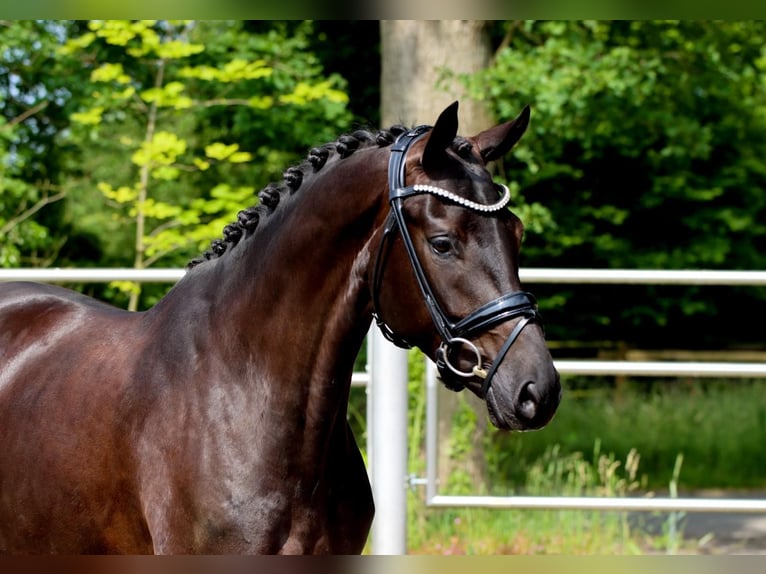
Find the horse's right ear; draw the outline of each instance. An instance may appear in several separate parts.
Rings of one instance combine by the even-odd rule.
[[[517,143],[528,127],[530,115],[530,109],[527,104],[516,119],[483,131],[474,138],[478,145],[482,159],[487,163],[503,156]]]

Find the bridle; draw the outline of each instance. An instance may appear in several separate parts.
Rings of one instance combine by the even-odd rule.
[[[505,208],[510,198],[508,187],[501,186],[504,192],[500,200],[492,205],[480,204],[441,188],[428,185],[405,186],[405,160],[409,147],[430,130],[432,126],[419,126],[399,136],[392,146],[388,167],[389,196],[390,212],[385,224],[373,271],[372,294],[375,319],[384,336],[396,345],[405,348],[412,346],[385,324],[380,315],[379,292],[383,268],[385,264],[384,249],[397,229],[401,234],[402,239],[425,303],[442,341],[436,353],[436,364],[443,381],[451,390],[462,390],[465,385],[446,376],[450,373],[462,379],[477,377],[482,380],[482,396],[486,397],[494,374],[510,348],[526,325],[532,322],[541,322],[534,296],[530,293],[521,291],[505,294],[480,307],[460,320],[451,321],[444,312],[433,292],[417,254],[403,214],[403,204],[406,199],[421,194],[430,194],[477,212],[487,214],[497,212]],[[481,353],[470,339],[501,323],[515,318],[520,318],[507,338],[488,370],[484,369]],[[461,345],[471,349],[475,355],[476,363],[470,371],[461,371],[450,362],[450,352]]]

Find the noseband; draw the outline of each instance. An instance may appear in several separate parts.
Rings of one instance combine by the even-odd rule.
[[[419,260],[403,214],[403,200],[416,195],[430,194],[477,212],[487,214],[497,212],[505,208],[510,198],[507,186],[502,186],[504,193],[498,202],[490,205],[480,204],[441,188],[427,185],[405,186],[405,160],[409,147],[430,130],[431,126],[419,126],[399,136],[392,146],[388,169],[390,213],[385,224],[374,267],[373,284],[373,302],[375,319],[384,336],[398,346],[409,349],[412,345],[394,333],[382,320],[379,313],[379,291],[384,261],[383,253],[384,247],[395,232],[399,230],[424,301],[442,341],[436,353],[436,364],[443,381],[451,390],[463,390],[463,383],[450,383],[445,375],[452,374],[464,379],[475,377],[482,379],[482,396],[486,397],[494,374],[510,348],[528,323],[540,320],[534,295],[527,292],[514,292],[503,295],[484,305],[458,321],[450,321],[439,304]],[[508,337],[488,370],[484,369],[481,353],[470,339],[501,323],[515,318],[520,318]],[[474,353],[476,362],[471,371],[462,371],[450,363],[450,351],[464,345]]]

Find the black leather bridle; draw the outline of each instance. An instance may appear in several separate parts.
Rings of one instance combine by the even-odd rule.
[[[412,345],[395,334],[381,318],[378,298],[383,267],[385,263],[384,248],[397,230],[401,233],[402,239],[427,308],[442,341],[436,353],[436,364],[443,382],[453,390],[463,390],[464,384],[454,382],[454,377],[448,377],[449,373],[465,379],[476,377],[483,379],[481,396],[486,397],[494,374],[510,348],[526,325],[532,322],[541,322],[534,296],[530,293],[521,291],[505,294],[482,306],[460,320],[451,321],[444,312],[433,292],[418,257],[403,214],[404,199],[421,194],[431,194],[478,212],[493,213],[505,208],[510,197],[507,188],[502,186],[505,191],[503,198],[493,205],[479,204],[440,188],[426,185],[405,186],[405,160],[409,147],[430,130],[432,126],[419,126],[399,136],[391,148],[388,171],[390,213],[385,224],[374,267],[372,295],[375,319],[384,336],[398,346],[409,349]],[[521,318],[507,338],[488,370],[484,370],[480,350],[469,340],[501,323],[515,318]],[[476,364],[471,371],[461,371],[450,363],[450,351],[461,344],[472,349],[476,357]]]

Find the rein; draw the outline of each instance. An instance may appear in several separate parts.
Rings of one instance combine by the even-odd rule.
[[[482,380],[482,396],[486,397],[494,374],[510,348],[528,323],[540,320],[535,298],[531,293],[521,291],[505,294],[480,307],[462,319],[453,322],[449,319],[438,302],[419,260],[403,214],[403,205],[405,200],[416,195],[429,194],[483,214],[495,213],[505,208],[510,200],[510,191],[502,184],[503,195],[498,201],[490,205],[477,203],[442,188],[426,185],[405,186],[405,160],[409,147],[430,130],[432,126],[419,126],[399,136],[392,146],[388,167],[389,196],[390,212],[385,224],[374,267],[373,284],[373,304],[376,323],[385,337],[399,347],[411,348],[411,344],[394,333],[381,318],[379,312],[379,291],[383,267],[385,263],[384,249],[395,232],[399,230],[424,301],[442,341],[436,353],[436,364],[443,381],[451,390],[463,390],[464,384],[447,383],[446,374],[451,373],[461,378],[477,377]],[[481,353],[471,339],[499,324],[515,318],[520,318],[503,345],[488,370],[484,369]],[[450,363],[450,353],[460,346],[464,346],[474,352],[476,362],[470,371],[462,371]]]

